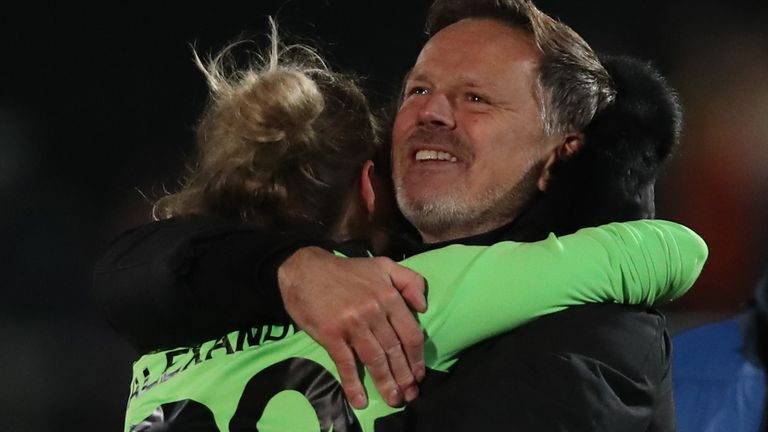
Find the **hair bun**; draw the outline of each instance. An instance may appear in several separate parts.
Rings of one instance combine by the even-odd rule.
[[[323,97],[314,81],[302,73],[286,69],[269,71],[253,78],[249,77],[242,82],[241,96],[232,98],[233,110],[236,115],[232,120],[242,124],[237,128],[251,135],[243,138],[256,142],[275,142],[290,137],[288,141],[296,143],[306,143],[313,138],[311,124],[323,110],[324,104]]]
[[[214,103],[209,112],[218,118],[226,117],[228,121],[216,123],[226,126],[226,130],[219,131],[228,135],[231,142],[256,143],[282,142],[288,146],[310,142],[313,138],[312,122],[320,115],[324,107],[323,97],[316,83],[304,73],[286,68],[271,68],[263,71],[251,70],[242,73],[234,79],[223,77],[220,60],[208,66],[205,70],[210,86]]]

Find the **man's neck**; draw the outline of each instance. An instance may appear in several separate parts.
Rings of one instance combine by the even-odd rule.
[[[497,221],[481,224],[444,228],[439,229],[434,232],[425,232],[420,230],[420,234],[422,238],[422,242],[426,245],[445,243],[449,243],[455,241],[482,235],[486,233],[494,231],[502,227],[509,225],[515,218],[508,218],[504,221]]]
[[[514,227],[514,223],[511,222],[507,224],[496,228],[489,231],[462,237],[436,242],[425,242],[420,245],[416,245],[409,250],[405,255],[411,255],[436,249],[453,244],[472,245],[490,245],[505,240],[508,232]]]

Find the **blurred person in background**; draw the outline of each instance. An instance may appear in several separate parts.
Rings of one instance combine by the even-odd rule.
[[[683,332],[673,338],[673,377],[679,432],[715,431],[742,432],[768,431],[766,387],[768,383],[767,367],[768,363],[768,270],[766,270],[747,309],[734,318],[702,326]]]

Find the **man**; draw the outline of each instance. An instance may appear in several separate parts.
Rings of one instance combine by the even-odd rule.
[[[393,165],[399,205],[430,247],[450,242],[488,244],[505,239],[532,240],[551,230],[568,230],[563,214],[551,215],[558,207],[557,178],[585,143],[583,133],[594,115],[610,102],[613,92],[609,77],[587,45],[568,28],[548,18],[526,1],[472,2],[437,2],[430,14],[432,34],[407,81],[405,99],[396,120],[393,135]],[[380,428],[452,429],[585,430],[664,430],[672,427],[668,378],[668,354],[662,318],[655,314],[616,306],[588,306],[541,319],[522,329],[487,342],[467,352],[450,376],[432,375],[421,385],[424,395],[399,415],[383,420]],[[280,291],[292,319],[327,347],[339,364],[352,403],[362,391],[356,385],[353,351],[369,359],[368,367],[388,370],[393,376],[378,388],[392,391],[391,403],[397,403],[413,387],[412,380],[423,374],[417,355],[419,336],[394,330],[403,345],[385,343],[382,336],[392,309],[404,306],[375,293],[387,292],[390,274],[375,261],[369,269],[353,268],[311,247],[293,254],[279,269]],[[338,278],[356,281],[349,290],[358,289],[359,280],[376,286],[372,302],[347,301]],[[379,351],[364,356],[351,329],[370,328]],[[329,322],[321,309],[323,292],[343,309],[341,324]],[[631,218],[646,215],[649,207],[641,206],[618,217]],[[666,154],[660,153],[650,160],[651,173]],[[587,224],[601,218],[596,211],[593,217],[581,217]],[[535,216],[550,213],[546,221]],[[648,202],[648,194],[638,201]]]
[[[472,2],[436,2],[430,13],[431,38],[425,46],[407,80],[403,101],[393,129],[393,172],[400,208],[431,247],[452,243],[489,244],[503,239],[532,240],[551,230],[568,229],[562,219],[571,215],[551,213],[570,208],[552,201],[563,189],[547,191],[562,165],[584,145],[583,133],[594,114],[602,109],[612,98],[610,79],[587,45],[574,32],[540,13],[528,2]],[[618,430],[673,429],[667,338],[661,316],[619,307],[586,307],[549,317],[466,352],[444,386],[423,385],[422,392],[432,392],[416,401],[403,413],[400,426],[424,429],[474,429],[514,427],[524,430]],[[605,217],[641,217],[653,212],[651,207],[635,204],[653,201],[649,191],[638,187],[624,206],[602,214],[611,204],[576,218],[587,224]],[[281,284],[290,316],[302,323],[301,308],[292,303],[291,284]],[[296,253],[281,270],[286,273],[294,266],[307,266]],[[616,173],[615,181],[631,183],[631,173]],[[668,155],[647,147],[649,161]],[[535,216],[548,212],[550,220],[537,220]],[[315,280],[319,277],[304,276],[303,280]]]

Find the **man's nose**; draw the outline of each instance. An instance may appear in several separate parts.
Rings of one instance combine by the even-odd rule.
[[[441,93],[434,93],[426,96],[426,100],[419,111],[419,121],[422,126],[442,127],[452,129],[455,125],[455,121],[453,108],[449,100],[445,94]]]

